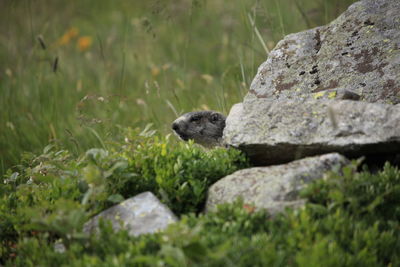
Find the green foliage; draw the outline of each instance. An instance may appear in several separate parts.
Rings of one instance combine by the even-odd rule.
[[[0,252],[7,266],[45,266],[49,265],[74,266],[286,266],[394,266],[400,265],[400,197],[400,170],[387,164],[382,171],[372,174],[366,171],[358,172],[356,162],[343,168],[340,173],[328,173],[324,178],[309,185],[301,194],[309,200],[304,208],[296,211],[289,210],[272,218],[264,211],[255,211],[253,207],[239,200],[235,203],[221,205],[217,211],[205,214],[196,214],[202,206],[207,187],[218,178],[246,165],[246,161],[237,151],[220,149],[206,151],[192,144],[171,145],[168,138],[158,138],[146,130],[139,135],[129,130],[125,133],[123,143],[107,143],[107,149],[90,149],[83,157],[75,158],[66,151],[57,151],[48,146],[40,157],[26,155],[24,163],[19,166],[18,174],[9,172],[0,187],[2,194],[0,205],[2,247]],[[129,237],[126,231],[114,232],[108,223],[101,224],[100,234],[88,236],[82,232],[82,225],[89,217],[111,205],[145,190],[151,190],[181,216],[181,220],[160,233]],[[65,252],[59,252],[53,246],[60,241],[66,246]]]
[[[1,197],[0,202],[0,236],[4,245],[28,234],[43,232],[48,233],[48,238],[61,238],[66,245],[82,238],[82,225],[90,216],[116,203],[145,191],[152,191],[177,214],[200,211],[205,201],[207,188],[218,179],[248,165],[247,159],[237,150],[220,148],[207,151],[193,143],[174,145],[169,143],[169,137],[161,138],[154,136],[154,132],[147,129],[141,133],[127,129],[125,133],[123,143],[113,142],[108,144],[108,149],[90,149],[83,156],[76,158],[65,150],[57,151],[53,145],[47,146],[41,156],[27,155],[15,172],[8,172],[0,186]]]
[[[227,174],[248,166],[248,162],[237,150],[220,148],[207,151],[198,146],[181,142],[175,147],[169,146],[169,137],[161,141],[157,138],[149,139],[143,131],[140,137],[126,135],[125,144],[117,154],[119,158],[112,161],[108,158],[102,159],[98,164],[103,171],[104,175],[108,182],[109,194],[120,194],[125,197],[131,196],[147,190],[154,192],[161,198],[163,202],[170,206],[175,213],[194,212],[200,210],[204,202],[207,189],[211,184]]]

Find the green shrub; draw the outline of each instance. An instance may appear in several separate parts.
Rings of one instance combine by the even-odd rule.
[[[237,150],[220,148],[207,151],[196,145],[180,142],[177,147],[170,146],[167,138],[163,139],[146,137],[147,133],[143,133],[139,136],[134,135],[130,137],[128,133],[124,147],[114,146],[120,149],[116,154],[114,162],[108,157],[98,161],[97,164],[103,171],[109,194],[120,194],[126,198],[147,190],[152,191],[177,214],[200,211],[204,203],[208,187],[222,177],[235,171],[249,166],[248,160]]]
[[[0,204],[1,255],[6,266],[235,266],[398,266],[400,262],[400,197],[400,170],[388,164],[379,173],[357,172],[357,162],[343,168],[342,173],[328,173],[324,178],[308,186],[301,194],[309,201],[304,208],[295,211],[289,210],[272,218],[264,211],[255,211],[251,204],[238,201],[232,204],[220,205],[217,211],[206,214],[198,213],[204,201],[205,193],[210,184],[221,176],[248,165],[246,161],[237,151],[220,149],[206,151],[191,144],[172,145],[167,139],[150,136],[145,132],[140,135],[127,131],[123,143],[107,144],[107,150],[99,149],[90,150],[80,158],[71,157],[67,151],[56,151],[49,146],[39,158],[27,154],[17,173],[8,173],[0,188],[2,194]],[[82,234],[82,225],[90,216],[123,199],[137,194],[142,190],[151,190],[181,216],[181,220],[159,233],[133,237],[128,236],[126,231],[114,232],[109,223],[102,223],[99,236]],[[67,250],[62,253],[55,251],[54,243],[62,241]]]
[[[90,149],[82,157],[74,158],[67,150],[57,150],[53,144],[45,148],[42,155],[36,156],[27,153],[15,172],[9,171],[0,187],[1,196],[0,203],[0,236],[5,246],[19,237],[39,231],[49,232],[51,238],[61,238],[68,243],[81,237],[80,228],[89,217],[114,204],[145,191],[150,191],[155,194],[177,214],[201,211],[205,201],[207,188],[218,179],[248,165],[247,159],[237,150],[220,148],[207,151],[191,143],[170,144],[169,137],[159,138],[150,131],[139,133],[126,129],[123,143],[116,142],[107,144],[107,149]],[[5,253],[3,248],[0,253]]]

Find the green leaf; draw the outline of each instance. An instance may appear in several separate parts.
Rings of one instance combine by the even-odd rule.
[[[185,254],[190,258],[195,261],[200,262],[205,259],[205,258],[207,254],[207,248],[202,244],[198,242],[194,242],[187,245],[182,248]]]
[[[118,194],[114,194],[112,195],[111,195],[106,199],[110,202],[115,203],[119,203],[123,201],[124,199],[124,197],[122,195]]]

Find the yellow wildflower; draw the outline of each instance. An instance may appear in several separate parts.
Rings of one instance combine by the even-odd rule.
[[[169,69],[171,66],[171,64],[167,63],[163,65],[162,68],[164,71]]]
[[[202,104],[201,107],[203,110],[210,110],[210,109],[206,104]]]
[[[213,79],[213,76],[212,76],[208,74],[204,74],[200,76],[202,77],[201,78],[206,81],[207,85],[208,84],[212,83]]]
[[[88,49],[91,46],[92,42],[92,38],[89,36],[84,36],[80,37],[77,41],[77,45],[80,51],[84,51]]]
[[[153,77],[155,77],[159,75],[160,71],[161,70],[157,67],[155,66],[151,68],[151,73]]]
[[[68,31],[64,33],[62,37],[58,40],[57,44],[59,45],[63,45],[68,44],[71,40],[77,36],[79,32],[77,28],[73,27],[68,30]]]

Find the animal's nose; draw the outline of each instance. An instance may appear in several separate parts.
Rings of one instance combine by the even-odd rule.
[[[177,132],[178,130],[179,132],[179,127],[178,123],[174,122],[173,124],[172,122],[172,129]]]

